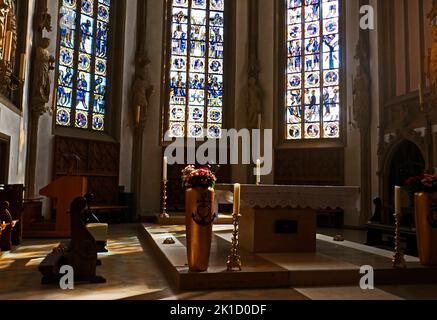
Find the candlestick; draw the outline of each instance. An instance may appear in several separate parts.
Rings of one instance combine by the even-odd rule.
[[[406,263],[401,247],[401,233],[400,229],[401,225],[401,215],[399,214],[395,214],[395,251],[394,256],[392,261],[393,263],[393,267],[396,268],[405,268],[407,267]]]
[[[170,217],[167,213],[166,210],[167,192],[167,180],[163,180],[162,183],[162,211],[160,215],[160,218],[163,219],[167,219]]]
[[[258,115],[258,129],[261,130],[262,128],[262,115],[260,112]]]
[[[241,188],[240,184],[234,184],[234,199],[233,222],[233,233],[231,249],[231,254],[227,258],[227,271],[233,271],[237,269],[240,271],[242,270],[241,256],[238,255],[239,235],[239,220],[241,216],[240,212],[241,194]]]
[[[260,185],[261,181],[261,163],[260,159],[257,159],[256,164],[256,184],[259,185]]]
[[[394,215],[395,219],[395,253],[392,261],[393,263],[393,267],[397,267],[402,266],[400,267],[406,268],[405,260],[401,250],[401,238],[400,240],[401,234],[400,230],[401,224],[402,209],[401,198],[401,187],[395,185],[395,211]]]

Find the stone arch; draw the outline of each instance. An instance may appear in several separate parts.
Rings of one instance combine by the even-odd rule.
[[[382,198],[384,206],[386,212],[383,216],[383,222],[387,223],[391,222],[391,214],[393,210],[394,198],[394,186],[398,185],[402,186],[407,178],[411,176],[423,173],[429,166],[427,162],[428,157],[427,156],[426,149],[420,138],[415,139],[411,137],[399,137],[390,142],[382,158],[382,168],[380,176],[381,182]]]

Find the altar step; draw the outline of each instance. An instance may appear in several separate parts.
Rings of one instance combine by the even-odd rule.
[[[158,225],[165,225],[169,226],[176,225],[185,225],[186,223],[185,218],[185,214],[177,213],[171,213],[170,215],[169,213],[169,218],[166,218],[158,217]],[[219,214],[217,219],[216,219],[214,223],[220,225],[228,225],[233,224],[233,219],[231,215],[229,215]]]
[[[230,242],[231,230],[230,226],[215,225],[209,271],[201,273],[190,273],[187,264],[185,240],[185,228],[181,226],[167,226],[147,224],[142,224],[139,230],[140,238],[146,241],[147,245],[152,247],[170,279],[178,289],[187,290],[262,288],[344,286],[359,286],[361,277],[360,270],[361,266],[366,265],[373,266],[375,273],[375,286],[432,283],[437,283],[437,268],[427,268],[420,265],[417,258],[407,257],[408,269],[392,269],[391,252],[348,242],[336,243],[329,237],[318,235],[317,246],[319,252],[312,254],[252,254],[243,250],[239,250],[243,263],[243,272],[226,272],[226,258],[230,250]],[[167,237],[175,240],[175,244],[162,244]]]

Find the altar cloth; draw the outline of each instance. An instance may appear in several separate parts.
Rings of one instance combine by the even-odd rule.
[[[360,211],[361,201],[360,188],[353,186],[338,187],[336,186],[294,186],[272,185],[249,185],[243,184],[241,187],[241,208],[288,208],[303,209],[308,208],[317,210],[336,209],[342,209],[344,212],[344,224],[347,226],[360,226]],[[232,197],[227,194],[233,190],[233,185],[229,184],[218,184],[216,188],[220,195],[217,198],[218,203],[228,203]]]

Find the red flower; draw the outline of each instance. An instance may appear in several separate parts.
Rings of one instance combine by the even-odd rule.
[[[193,166],[189,166],[182,171],[182,183],[184,188],[207,187],[214,187],[217,180],[215,176],[208,167],[202,167],[197,169]]]
[[[419,192],[437,192],[437,175],[431,174],[420,174],[422,175],[415,176],[410,178],[405,181],[404,190],[411,194],[413,194]]]
[[[423,177],[426,175],[422,174],[418,176],[410,177],[410,178],[406,180],[405,184],[406,186],[410,186],[420,181],[425,178]]]

